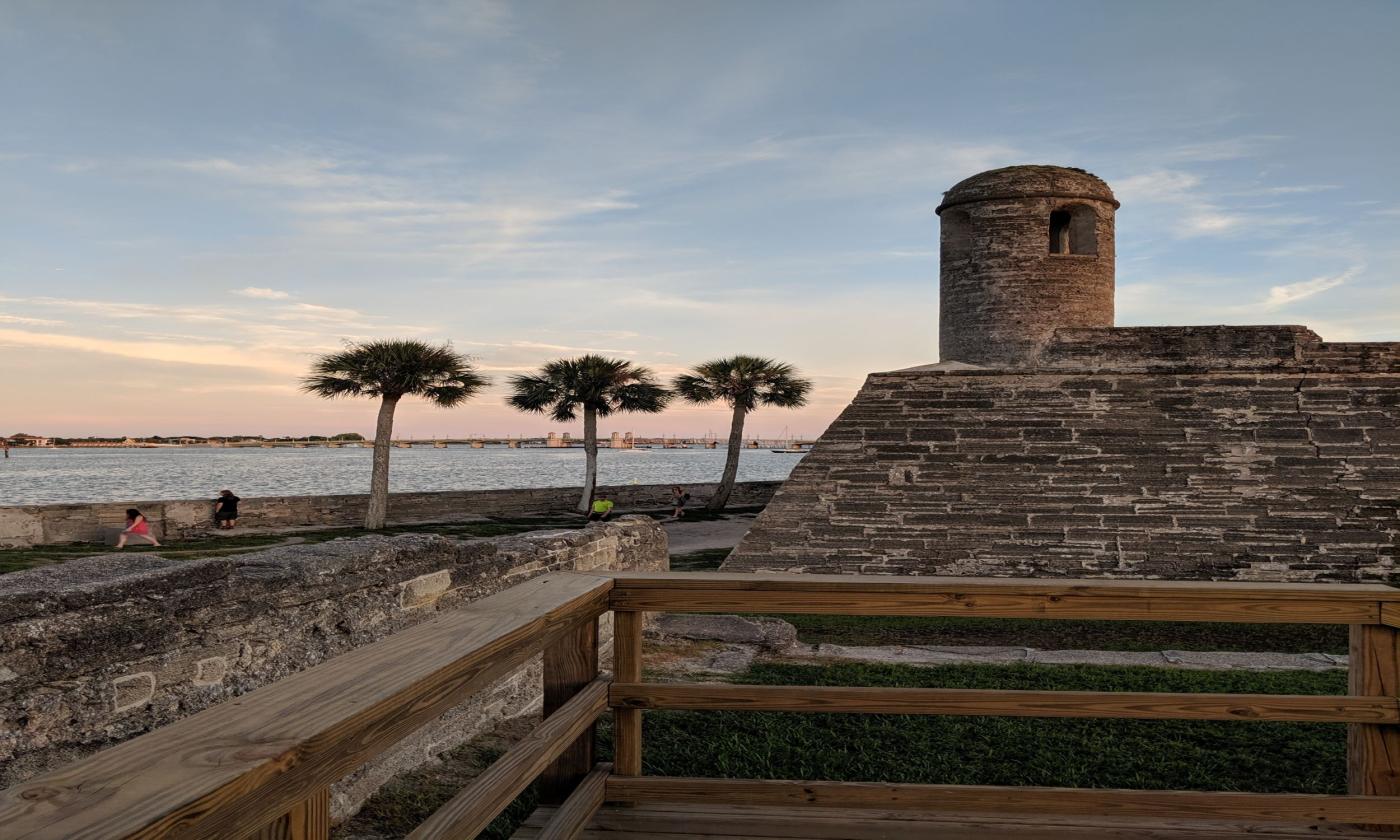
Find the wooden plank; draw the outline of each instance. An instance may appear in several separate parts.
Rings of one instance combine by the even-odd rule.
[[[598,679],[579,692],[560,709],[513,746],[484,772],[407,836],[409,840],[452,840],[463,837],[474,837],[481,831],[556,758],[568,749],[577,737],[591,727],[607,707],[607,680]]]
[[[328,787],[323,787],[295,806],[287,813],[262,829],[248,836],[248,840],[328,840],[330,831],[330,791]]]
[[[1186,814],[1206,820],[1316,821],[1375,824],[1400,824],[1400,797],[1060,788],[894,784],[843,782],[713,779],[670,777],[625,777],[613,775],[608,781],[608,801],[751,805],[902,809],[936,812],[1035,813],[1171,819]]]
[[[1400,796],[1400,726],[1356,723],[1348,727],[1347,761],[1348,791],[1355,795]],[[1400,633],[1393,627],[1374,625],[1353,625],[1350,629],[1348,689],[1352,694],[1381,697],[1391,701],[1400,695]],[[1380,828],[1367,822],[1366,827]]]
[[[316,791],[332,783],[520,663],[581,620],[590,620],[603,611],[611,579],[582,574],[557,574],[537,578],[394,635],[97,754],[88,759],[0,792],[0,822],[9,838],[53,838],[57,840],[175,837],[242,838],[250,828],[270,823]]]
[[[1031,840],[1219,840],[1248,837],[1254,840],[1373,838],[1384,836],[1324,823],[1266,823],[1193,819],[1188,815],[1151,819],[1089,816],[1023,815],[995,813],[898,812],[875,809],[789,808],[654,803],[624,808],[604,806],[592,821],[598,838],[687,836],[751,838],[840,838],[844,840],[891,840],[895,838],[937,838],[941,840],[990,840],[1009,836]],[[537,827],[545,821],[534,816],[525,825]]]
[[[1274,721],[1400,723],[1400,701],[1393,697],[1216,694],[850,687],[675,683],[614,683],[609,692],[613,708],[638,709],[734,710],[827,713],[958,715],[1026,717]]]
[[[543,713],[547,719],[598,676],[598,626],[596,618],[579,624],[575,631],[565,635],[544,650],[543,663]],[[591,726],[544,772],[540,780],[540,800],[547,804],[557,804],[564,801],[576,785],[594,768],[595,727]]]
[[[668,589],[704,589],[801,592],[838,591],[869,588],[884,591],[926,595],[952,591],[979,594],[1095,594],[1141,597],[1183,593],[1198,597],[1293,599],[1339,602],[1346,601],[1364,602],[1368,601],[1400,603],[1400,589],[1383,584],[1333,584],[1091,579],[1063,578],[1006,578],[939,576],[862,575],[830,575],[783,573],[658,572],[598,571],[600,575],[611,577],[622,591],[643,588]]]
[[[976,593],[968,591],[906,592],[883,588],[863,588],[792,591],[761,589],[668,588],[632,587],[620,579],[609,600],[614,610],[708,613],[779,613],[856,615],[940,616],[1143,621],[1181,621],[1271,623],[1373,624],[1379,622],[1379,601],[1320,600],[1256,597],[1243,598],[1203,597],[1184,592],[1158,595],[1113,595],[1102,593]]]
[[[642,674],[642,629],[644,616],[639,612],[616,611],[614,615],[614,680],[623,682],[640,683]],[[635,709],[615,709],[614,714],[614,773],[637,777],[642,771],[642,711]]]
[[[1400,603],[1384,602],[1380,604],[1381,617],[1380,615],[1380,623],[1390,627],[1400,628]]]
[[[573,792],[551,817],[538,835],[540,840],[574,840],[580,836],[587,825],[604,801],[607,779],[611,772],[611,764],[601,764],[585,776]]]

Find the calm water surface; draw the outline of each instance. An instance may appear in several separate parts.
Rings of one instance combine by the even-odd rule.
[[[372,450],[365,448],[237,448],[172,448],[168,449],[12,449],[10,459],[0,461],[0,506],[76,502],[210,498],[225,487],[244,497],[368,492]],[[391,491],[424,491],[582,486],[585,456],[582,449],[473,449],[466,447],[395,449],[391,455]],[[726,453],[721,449],[642,449],[630,451],[602,449],[599,454],[600,484],[686,484],[718,480]],[[744,450],[739,469],[739,480],[783,480],[802,456],[761,450]]]

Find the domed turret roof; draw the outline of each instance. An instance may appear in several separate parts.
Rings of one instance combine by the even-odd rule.
[[[1116,208],[1120,205],[1106,182],[1083,169],[1045,165],[1019,165],[991,170],[964,179],[945,192],[943,201],[937,209],[938,214],[949,207],[970,202],[1005,198],[1046,197],[1081,198],[1109,202]]]

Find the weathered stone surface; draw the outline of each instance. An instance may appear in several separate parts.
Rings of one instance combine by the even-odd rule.
[[[648,634],[657,637],[675,637],[693,640],[755,645],[774,650],[784,650],[797,642],[796,628],[788,622],[769,618],[752,618],[730,615],[663,614],[658,616]]]
[[[176,541],[213,533],[212,500],[180,500],[0,507],[0,548],[87,542],[112,544],[124,524],[125,509],[135,507],[148,517],[161,540]],[[469,521],[486,516],[505,516],[570,511],[577,503],[581,487],[473,491],[457,491],[390,494],[389,524],[455,521]],[[353,527],[363,524],[368,495],[327,495],[247,498],[240,503],[239,533],[253,533],[298,527]],[[599,488],[598,492],[627,509],[668,508],[671,485],[626,485]],[[729,499],[733,507],[766,505],[780,482],[740,482]],[[702,504],[714,492],[715,484],[686,485],[695,503]]]
[[[818,572],[1364,581],[1392,579],[1400,542],[1400,344],[1375,346],[1366,369],[1335,373],[1318,370],[1317,357],[1331,359],[1329,344],[1305,346],[1291,363],[1269,355],[1259,369],[1200,370],[1192,361],[1182,370],[1003,371],[919,369],[871,376],[857,398],[802,461],[725,565],[726,570],[797,570]]]
[[[7,786],[251,690],[516,583],[549,571],[605,569],[664,570],[668,559],[665,531],[649,517],[625,517],[582,529],[485,540],[457,541],[430,535],[374,536],[279,548],[235,557],[183,562],[140,554],[107,555],[0,576],[0,787]],[[434,722],[352,776],[335,794],[336,813],[343,816],[384,780],[487,729],[501,718],[536,711],[541,693],[538,660]]]
[[[1114,217],[1118,204],[1106,182],[1082,170],[1053,166],[1014,166],[980,173],[950,188],[938,210],[941,220],[940,359],[947,361],[1004,366],[1027,364],[1060,327],[1112,327],[1114,312]],[[1069,218],[1064,253],[1052,253],[1051,215],[1063,213]]]

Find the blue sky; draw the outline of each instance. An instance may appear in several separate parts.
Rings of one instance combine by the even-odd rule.
[[[852,396],[864,374],[937,359],[937,206],[942,191],[970,173],[1020,162],[1081,166],[1106,178],[1118,193],[1118,324],[1307,323],[1329,340],[1400,340],[1399,2],[1369,2],[519,2],[468,0],[301,2],[0,2],[0,362],[6,382],[0,429],[52,434],[315,433],[370,429],[371,406],[318,402],[294,390],[309,358],[351,339],[392,335],[451,340],[497,379],[585,349],[627,357],[669,376],[687,364],[738,351],[781,357],[815,377],[819,388],[809,409],[755,415],[754,432],[817,434]],[[505,410],[500,389],[453,412],[405,405],[398,428],[409,435],[540,432],[551,424]],[[617,430],[685,434],[725,429],[723,412],[679,407],[661,416],[616,421]]]

